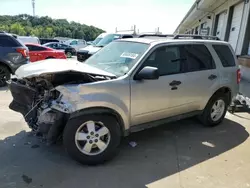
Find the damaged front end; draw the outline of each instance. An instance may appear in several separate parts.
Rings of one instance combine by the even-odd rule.
[[[61,88],[65,85],[76,87],[82,84],[114,78],[113,76],[99,69],[96,69],[87,65],[76,62],[64,60],[46,60],[34,64],[30,64],[22,66],[16,71],[17,78],[11,79],[8,84],[14,100],[10,103],[9,108],[17,112],[20,112],[29,126],[36,134],[41,135],[46,139],[48,143],[54,143],[61,134],[71,113],[74,112],[74,103],[73,105],[63,99],[65,96],[58,90],[55,88]],[[66,94],[73,98],[76,96],[72,93]]]
[[[70,112],[69,105],[65,104],[60,101],[60,92],[56,90],[45,80],[40,80],[16,79],[12,79],[9,83],[10,90],[14,100],[10,103],[9,108],[15,111],[19,112],[23,115],[25,120],[29,126],[37,135],[41,135],[46,139],[49,144],[55,142],[62,131],[69,116]]]

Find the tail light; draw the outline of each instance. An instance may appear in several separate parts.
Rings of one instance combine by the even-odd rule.
[[[241,80],[241,76],[240,69],[238,69],[237,72],[237,84],[239,84]]]
[[[26,49],[24,48],[17,48],[16,51],[20,53],[21,53],[24,58],[28,57],[28,53]]]

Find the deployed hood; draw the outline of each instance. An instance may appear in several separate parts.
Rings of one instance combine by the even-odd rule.
[[[16,70],[15,75],[20,78],[29,78],[43,75],[52,73],[65,72],[71,71],[78,72],[86,73],[96,75],[115,77],[116,76],[112,74],[83,63],[81,63],[75,60],[59,59],[46,59],[48,60],[43,60],[38,62],[32,63],[27,64],[23,65]]]

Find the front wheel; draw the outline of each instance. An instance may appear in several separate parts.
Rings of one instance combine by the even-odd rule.
[[[88,116],[81,116],[71,120],[66,125],[63,136],[63,141],[66,149],[70,156],[79,162],[83,164],[94,165],[102,163],[112,158],[116,153],[118,147],[120,143],[121,135],[118,123],[115,118],[111,116],[97,115],[90,115]]]
[[[219,94],[214,95],[209,101],[203,112],[199,118],[204,125],[209,126],[215,126],[221,123],[223,120],[227,111],[228,107],[228,99],[227,94],[221,93],[217,93]]]

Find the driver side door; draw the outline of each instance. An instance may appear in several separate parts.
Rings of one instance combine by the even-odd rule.
[[[160,75],[159,79],[155,80],[131,80],[131,125],[136,125],[162,119],[176,115],[182,113],[188,112],[189,110],[187,106],[185,105],[187,102],[184,95],[185,91],[185,84],[187,77],[185,73],[186,69],[186,63],[185,58],[182,57],[182,48],[179,46],[160,46],[155,49],[146,59],[142,64],[139,71],[146,66],[157,67]],[[176,84],[172,84],[176,81]]]

